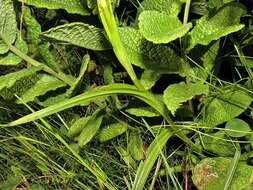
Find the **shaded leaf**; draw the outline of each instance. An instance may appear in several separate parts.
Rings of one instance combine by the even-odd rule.
[[[119,28],[119,32],[121,37],[122,42],[127,52],[128,57],[132,64],[133,64],[140,67],[145,69],[149,69],[155,72],[164,73],[178,73],[180,70],[183,63],[182,59],[169,47],[164,45],[156,45],[151,42],[147,41],[138,30],[130,27],[125,27],[123,28]]]
[[[61,25],[53,28],[47,31],[42,33],[43,36],[52,39],[70,43],[71,44],[75,45],[89,49],[96,50],[106,50],[111,48],[110,44],[109,43],[105,37],[103,33],[103,30],[87,24],[76,22],[74,23]]]
[[[7,53],[9,49],[7,45],[1,40],[2,36],[9,44],[13,44],[16,38],[17,30],[16,14],[13,7],[13,1],[11,0],[0,0],[0,13],[1,17],[0,22],[0,54],[2,54]]]
[[[26,103],[32,101],[34,101],[35,98],[43,95],[52,90],[54,90],[58,88],[66,86],[66,84],[62,81],[54,77],[49,75],[44,74],[39,76],[40,79],[28,90],[22,95],[20,100],[17,100],[17,103]]]
[[[78,145],[81,147],[85,146],[87,143],[91,141],[94,136],[95,136],[101,125],[104,115],[103,116],[103,111],[99,110],[95,111],[89,120],[86,124],[81,133],[78,137],[77,139],[78,141]]]
[[[19,64],[22,60],[20,57],[11,52],[9,52],[5,55],[0,55],[0,65],[15,65]],[[17,48],[25,54],[27,54],[28,50],[28,47],[25,41],[19,36],[19,38],[18,36],[15,43],[15,47]]]
[[[80,0],[25,0],[24,2],[28,5],[32,5],[37,7],[39,8],[56,9],[64,9],[68,12],[70,13],[84,15],[88,15],[90,14],[88,10],[82,3]],[[18,0],[20,1],[22,0]]]
[[[245,13],[245,9],[243,5],[239,3],[231,3],[227,4],[219,10],[213,15],[206,15],[202,17],[198,20],[196,25],[193,30],[189,33],[190,37],[190,45],[189,49],[193,48],[196,44],[208,45],[211,41],[216,40],[231,33],[235,32],[243,28],[244,26],[245,25],[239,23],[240,21],[240,17]]]
[[[140,31],[147,40],[157,44],[162,43],[168,43],[179,38],[183,36],[189,31],[192,26],[192,24],[190,23],[183,25],[180,20],[176,17],[161,12],[155,11],[144,11],[140,14],[139,19],[139,25]]]
[[[205,190],[224,189],[226,181],[226,177],[228,174],[230,166],[232,162],[232,158],[226,158],[218,157],[216,158],[208,158],[204,159],[194,168],[193,173],[192,179],[195,186],[200,190]],[[253,167],[246,164],[247,163],[239,162],[236,169],[235,170],[233,178],[232,178],[229,190],[237,190],[250,189],[251,186],[252,188],[252,183]]]
[[[140,81],[142,85],[143,85],[146,90],[147,90],[151,89],[160,78],[162,76],[158,73],[150,70],[144,70],[144,71],[141,76]]]
[[[182,104],[182,103],[188,101],[186,100],[191,100],[194,96],[208,93],[208,85],[203,84],[199,83],[187,83],[181,82],[183,83],[173,84],[169,86],[168,86],[164,92],[163,98],[165,103],[167,107],[172,113],[174,115],[176,111]]]
[[[144,158],[144,146],[143,141],[140,135],[140,134],[132,132],[129,137],[129,140],[128,149],[132,156],[135,160],[143,160]]]
[[[118,122],[116,123],[114,123],[110,124],[103,128],[101,130],[99,133],[98,137],[101,142],[107,141],[112,139],[124,133],[128,129],[128,125],[126,123],[122,123]]]
[[[217,125],[221,124],[234,118],[238,116],[247,109],[250,105],[252,101],[252,98],[246,93],[239,89],[233,89],[229,90],[226,90],[222,93],[217,94],[215,97],[207,97],[203,102],[205,106],[204,107],[202,111],[202,119],[199,119],[199,121],[213,127]]]
[[[240,119],[235,118],[230,120],[226,123],[225,129],[228,131],[226,131],[229,136],[234,137],[242,137],[248,135],[251,130],[248,124],[244,121]]]
[[[16,82],[17,81],[25,77],[31,76],[32,75],[38,71],[42,69],[39,67],[30,67],[32,68],[23,69],[19,71],[13,72],[9,74],[3,75],[5,76],[0,76],[0,91],[4,88],[9,88],[13,86]]]
[[[69,137],[73,137],[79,134],[84,128],[85,127],[87,122],[91,119],[91,116],[87,116],[89,117],[82,117],[77,120],[73,123],[69,129],[67,134]]]

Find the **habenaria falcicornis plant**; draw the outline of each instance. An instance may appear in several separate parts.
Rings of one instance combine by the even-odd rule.
[[[253,38],[249,29],[252,19],[247,17],[248,13],[244,4],[231,0],[154,0],[132,1],[108,0],[87,1],[73,0],[0,0],[0,99],[8,105],[8,109],[15,113],[15,107],[22,108],[21,117],[14,114],[9,117],[0,117],[2,128],[18,126],[31,122],[46,134],[51,137],[33,141],[38,142],[45,140],[51,141],[52,136],[66,148],[60,152],[68,151],[68,155],[60,156],[64,163],[67,156],[74,157],[75,165],[81,164],[85,169],[79,174],[80,168],[65,166],[73,172],[71,179],[64,180],[81,184],[79,188],[91,188],[119,189],[123,184],[130,189],[141,190],[145,188],[162,187],[182,188],[175,176],[175,172],[193,171],[193,182],[197,189],[238,189],[252,185],[251,179],[252,167],[240,162],[240,144],[247,152],[241,158],[246,160],[251,158],[251,144],[241,145],[237,138],[252,140],[251,130],[247,122],[252,115],[250,106],[252,102],[252,62],[244,53],[245,43],[251,42]],[[214,180],[217,186],[212,181],[201,184],[200,168],[216,171],[222,164],[227,165],[231,160],[233,167],[218,171]],[[103,156],[108,154],[105,144],[110,144],[114,159],[122,158],[116,168],[114,160],[108,164],[109,168],[103,166],[103,161],[94,156],[97,152]],[[189,160],[184,169],[179,165],[172,166],[168,159]],[[187,145],[186,151],[179,150],[169,156],[171,150],[176,150],[178,141]],[[244,167],[247,173],[245,182],[240,175],[233,181],[235,171],[241,172]],[[224,73],[230,64],[231,74],[229,78]],[[214,155],[215,158],[201,160],[206,155]],[[149,175],[151,171],[159,177],[160,181]],[[163,175],[170,176],[171,180],[164,180]],[[225,178],[219,180],[218,174]],[[165,149],[168,143],[171,149]],[[89,178],[87,172],[93,174]],[[217,143],[219,138],[223,143]],[[219,156],[231,157],[225,159]],[[186,152],[185,158],[181,156]]]

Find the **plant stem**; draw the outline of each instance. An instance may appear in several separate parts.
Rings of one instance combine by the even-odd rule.
[[[6,43],[10,50],[11,51],[18,56],[27,62],[34,66],[38,67],[42,67],[43,70],[48,73],[52,75],[61,80],[70,86],[72,86],[73,82],[71,79],[60,73],[55,72],[55,71],[46,65],[35,60],[25,54],[17,48],[14,46],[10,44],[1,36],[0,36],[5,43]]]
[[[190,8],[191,0],[187,0],[186,3],[184,13],[183,23],[184,25],[187,24],[189,15]]]

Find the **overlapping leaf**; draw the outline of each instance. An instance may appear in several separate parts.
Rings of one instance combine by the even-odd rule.
[[[83,4],[82,1],[78,0],[25,0],[24,2],[28,5],[32,5],[37,7],[39,8],[56,9],[64,9],[68,12],[70,13],[84,15],[88,15],[90,14],[88,8],[87,10],[86,5]],[[22,0],[18,0],[20,1]]]
[[[179,0],[144,0],[141,4],[140,9],[143,10],[152,10],[162,12],[164,12],[171,16],[177,16],[179,13],[181,9],[182,2]]]
[[[178,73],[180,70],[183,63],[182,59],[169,47],[164,45],[156,45],[152,43],[147,41],[138,30],[130,27],[125,27],[123,28],[119,28],[119,30],[121,37],[122,42],[124,45],[127,52],[127,54],[131,63],[142,68],[147,69],[153,70],[154,72],[165,73]]]
[[[236,117],[246,110],[250,105],[252,101],[252,98],[246,93],[239,89],[235,88],[235,89],[226,90],[222,93],[220,93],[214,97],[207,97],[204,101],[204,105],[205,105],[202,111],[202,119],[199,120],[210,126],[215,126],[223,123],[230,120],[235,117]]]
[[[177,18],[179,17],[172,16],[162,12],[154,11],[144,11],[140,14],[139,19],[139,23],[140,31],[147,40],[157,44],[162,43],[168,43],[179,38],[183,36],[189,31],[193,24],[189,23],[185,25],[183,25],[179,19]]]
[[[11,0],[0,0],[0,13],[1,17],[0,22],[0,54],[4,54],[4,53],[8,52],[9,49],[7,45],[1,40],[2,36],[9,44],[15,43],[14,42],[16,38],[17,29],[16,14],[13,7],[13,1]]]
[[[53,28],[47,31],[42,33],[43,36],[52,39],[70,43],[71,44],[75,45],[89,49],[96,50],[106,50],[111,48],[110,44],[109,43],[105,37],[103,33],[103,30],[87,24],[76,22],[74,23],[61,25]]]
[[[164,97],[163,95],[164,101],[167,107],[172,113],[173,114],[175,114],[176,110],[180,107],[182,103],[193,98],[194,96],[208,93],[208,85],[203,84],[199,83],[187,83],[187,84],[182,82],[182,83],[177,84],[173,84],[167,87],[165,91],[164,92]]]
[[[220,9],[213,15],[209,14],[202,17],[198,20],[196,25],[192,31],[190,33],[190,44],[189,49],[193,48],[196,44],[208,45],[211,41],[216,40],[231,33],[235,32],[243,28],[245,26],[242,24],[240,24],[240,20],[241,16],[245,13],[245,9],[243,5],[238,3],[229,3],[224,6]]]

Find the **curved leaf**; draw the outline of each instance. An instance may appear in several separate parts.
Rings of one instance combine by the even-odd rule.
[[[139,25],[140,31],[147,40],[157,44],[162,43],[168,43],[179,38],[183,36],[189,31],[193,24],[189,23],[185,25],[183,25],[177,17],[171,16],[161,12],[155,11],[144,11],[140,14],[139,19]]]
[[[88,122],[91,117],[92,116],[87,116],[89,117],[82,117],[77,120],[73,123],[69,129],[67,134],[69,137],[73,137],[79,134],[85,126],[87,122]]]
[[[88,10],[83,4],[80,0],[25,0],[24,2],[28,5],[32,5],[37,7],[39,8],[56,9],[65,9],[67,12],[75,14],[86,15],[90,15],[89,11]],[[24,1],[22,0],[18,0],[22,2]]]
[[[176,54],[170,47],[163,45],[156,45],[151,42],[147,41],[142,35],[139,30],[129,27],[119,28],[119,30],[122,42],[127,52],[130,62],[135,65],[145,69],[149,69],[155,72],[164,73],[177,73],[180,71],[183,60],[178,56]]]
[[[188,100],[191,100],[194,96],[208,93],[208,85],[203,84],[199,83],[188,83],[186,84],[184,82],[177,84],[173,84],[167,87],[165,91],[164,92],[163,98],[165,103],[167,107],[172,113],[174,115],[176,111],[181,105],[184,102]]]
[[[52,90],[54,90],[58,88],[66,86],[66,84],[62,81],[52,76],[44,74],[39,76],[40,79],[28,90],[22,95],[20,100],[17,101],[17,103],[26,103],[34,100],[36,97],[41,96]]]
[[[108,41],[105,37],[103,33],[103,30],[87,24],[76,22],[74,23],[61,25],[50,29],[50,30],[46,31],[42,33],[43,36],[49,38],[65,42],[89,49],[101,51],[102,50],[112,49]]]
[[[4,54],[4,53],[8,52],[9,49],[7,45],[1,39],[3,37],[5,41],[9,43],[10,44],[14,43],[15,39],[16,39],[17,29],[16,14],[13,7],[13,1],[11,0],[0,0],[0,13],[1,17],[0,21],[0,54]]]
[[[243,24],[239,24],[240,20],[240,18],[245,12],[245,8],[242,4],[238,3],[230,3],[219,9],[217,13],[211,16],[212,15],[206,15],[202,17],[198,20],[196,25],[189,35],[190,35],[190,45],[189,49],[193,48],[196,44],[208,45],[211,41],[216,40],[231,33],[235,32],[243,28],[244,26]]]
[[[125,123],[116,122],[118,123],[114,123],[110,124],[103,128],[101,130],[98,137],[101,142],[107,141],[112,139],[122,134],[127,131],[128,127],[129,126]]]
[[[251,130],[250,126],[244,121],[240,119],[235,118],[230,120],[229,120],[226,124],[225,128],[228,135],[232,137],[242,137],[248,135]]]

